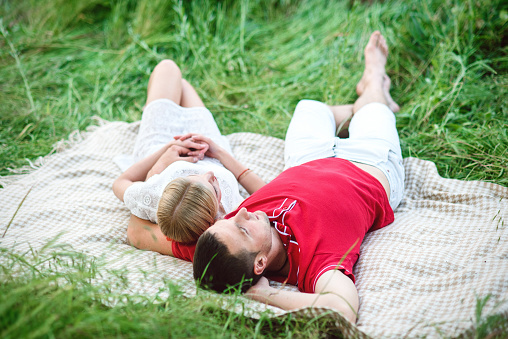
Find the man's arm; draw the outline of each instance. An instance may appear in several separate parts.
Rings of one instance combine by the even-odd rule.
[[[172,247],[172,242],[167,240],[157,224],[154,224],[147,220],[142,219],[135,216],[131,215],[128,226],[127,233],[128,240],[131,245],[139,249],[148,250],[167,255],[173,256]]]
[[[315,293],[306,293],[286,291],[269,286],[267,279],[263,277],[255,286],[251,287],[246,294],[249,298],[281,308],[285,310],[291,310],[306,307],[317,307],[324,306],[334,309],[339,312],[347,319],[354,324],[356,321],[359,304],[358,293],[354,284],[349,278],[340,271],[336,270],[330,270],[321,275],[317,281]]]

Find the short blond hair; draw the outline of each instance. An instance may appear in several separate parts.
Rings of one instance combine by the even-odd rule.
[[[191,181],[183,177],[174,180],[166,186],[160,199],[157,214],[158,224],[163,234],[175,241],[185,243],[196,241],[202,233],[214,223],[219,214],[219,209],[216,203],[216,199],[211,191],[206,188],[203,184]]]

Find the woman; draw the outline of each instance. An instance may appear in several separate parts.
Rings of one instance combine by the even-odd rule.
[[[171,240],[186,243],[193,242],[217,219],[237,207],[241,200],[238,190],[238,182],[251,194],[264,185],[263,180],[236,160],[231,154],[231,149],[227,140],[220,132],[209,110],[207,110],[195,90],[182,76],[179,67],[171,60],[164,60],[156,66],[149,79],[146,104],[143,113],[140,129],[134,147],[134,157],[141,160],[134,164],[114,181],[113,190],[116,196],[132,211],[127,232],[129,242],[137,248],[150,250],[169,255],[173,255]]]

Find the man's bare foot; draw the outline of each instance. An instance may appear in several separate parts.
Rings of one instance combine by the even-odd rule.
[[[389,93],[391,81],[385,71],[385,67],[388,54],[388,49],[385,38],[381,34],[379,31],[375,31],[371,36],[365,48],[364,54],[365,56],[365,70],[360,81],[356,87],[357,94],[361,96],[369,81],[373,80],[373,78],[378,80],[381,76],[383,84],[382,89],[389,107],[393,112],[397,112],[401,109],[395,102]]]
[[[388,53],[388,49],[386,41],[379,31],[374,31],[371,35],[367,44],[364,51],[366,70],[375,70],[381,72],[385,72],[384,68],[386,64]]]
[[[386,41],[379,31],[375,31],[371,36],[364,50],[365,62],[365,69],[361,79],[357,85],[356,89],[359,96],[363,94],[365,88],[373,76],[376,78],[383,77],[386,73],[385,68],[388,52]]]

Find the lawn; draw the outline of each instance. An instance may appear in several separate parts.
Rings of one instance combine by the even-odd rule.
[[[94,116],[111,121],[135,121],[140,119],[149,75],[154,66],[163,59],[172,59],[180,65],[184,76],[196,89],[213,114],[223,134],[246,131],[283,138],[296,103],[301,99],[315,99],[331,104],[352,104],[357,97],[354,89],[363,71],[362,51],[371,32],[378,29],[386,36],[390,51],[387,69],[392,81],[392,95],[401,107],[397,120],[403,154],[435,162],[442,177],[466,180],[480,180],[508,186],[508,38],[508,8],[502,0],[314,1],[265,0],[249,1],[91,0],[5,0],[0,3],[0,175],[4,176],[36,159],[51,152],[56,142],[95,123]],[[7,338],[32,337],[217,337],[267,336],[308,337],[330,334],[326,322],[306,322],[290,318],[256,321],[225,312],[204,298],[187,299],[175,293],[161,305],[132,299],[117,307],[106,307],[96,296],[104,292],[101,287],[89,283],[90,275],[96,274],[94,261],[71,252],[76,267],[50,273],[38,271],[33,264],[7,251],[2,252],[13,262],[22,263],[25,274],[12,275],[7,264],[0,267],[0,336]],[[476,337],[496,335],[492,324],[479,319]],[[56,288],[62,279],[69,282],[66,288]],[[168,288],[179,289],[169,283]],[[78,267],[89,267],[85,272]]]

